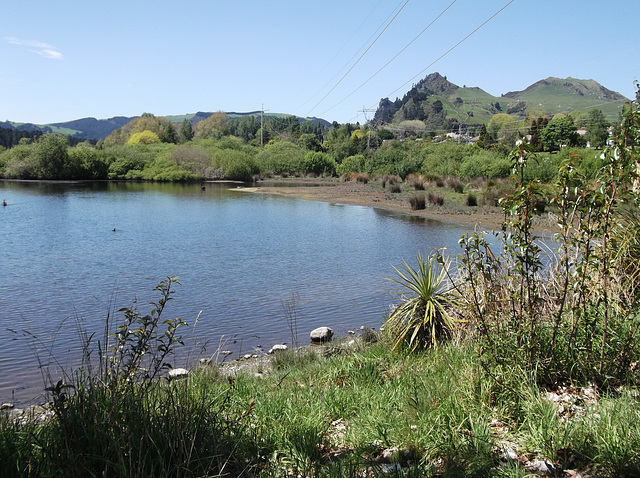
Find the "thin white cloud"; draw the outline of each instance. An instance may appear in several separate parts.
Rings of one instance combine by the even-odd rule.
[[[6,41],[11,44],[24,47],[29,51],[36,54],[46,58],[53,59],[62,59],[63,57],[62,53],[57,50],[55,46],[43,42],[37,41],[31,41],[21,40],[17,38],[13,37],[5,37]]]

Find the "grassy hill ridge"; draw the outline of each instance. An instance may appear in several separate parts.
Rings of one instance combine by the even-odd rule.
[[[446,77],[436,72],[428,75],[413,86],[402,98],[391,101],[387,98],[382,98],[374,119],[380,125],[390,125],[404,121],[418,120],[424,122],[428,130],[438,132],[449,130],[458,123],[473,125],[487,124],[496,113],[507,113],[521,120],[529,116],[551,117],[559,113],[587,112],[593,109],[600,109],[609,121],[617,121],[623,105],[630,100],[618,93],[606,88],[594,80],[585,80],[570,78],[563,79],[552,77],[539,81],[520,91],[508,92],[498,97],[490,94],[478,87],[465,85],[461,87],[448,81]]]

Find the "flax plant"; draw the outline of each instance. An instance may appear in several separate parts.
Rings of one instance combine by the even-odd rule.
[[[392,266],[398,275],[398,278],[388,278],[403,288],[396,293],[403,297],[402,302],[394,309],[385,322],[385,330],[389,330],[395,339],[394,350],[405,342],[412,351],[421,348],[428,348],[435,345],[441,340],[449,336],[457,323],[447,310],[456,305],[454,290],[447,282],[450,260],[445,258],[442,263],[438,262],[439,255],[431,255],[425,258],[419,253],[417,259],[418,265],[417,270],[404,261],[404,271]],[[408,292],[410,297],[404,296]]]

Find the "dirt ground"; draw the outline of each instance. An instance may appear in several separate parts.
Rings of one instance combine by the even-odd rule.
[[[348,204],[375,207],[411,215],[447,222],[451,222],[467,226],[472,230],[476,229],[481,230],[499,229],[504,216],[498,208],[485,206],[477,207],[439,206],[427,205],[426,209],[415,211],[411,209],[408,199],[407,193],[399,194],[391,194],[383,188],[380,182],[373,181],[366,184],[352,181],[344,182],[337,179],[311,179],[287,178],[282,180],[257,182],[255,187],[236,188],[240,192],[262,194],[271,194],[296,198],[306,200],[322,201],[339,204]]]

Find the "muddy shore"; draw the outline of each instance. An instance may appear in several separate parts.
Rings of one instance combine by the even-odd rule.
[[[464,206],[462,196],[446,202],[443,206],[428,205],[422,210],[412,210],[408,198],[416,192],[407,189],[399,194],[390,193],[378,180],[365,183],[349,181],[345,182],[334,178],[328,179],[287,178],[283,179],[257,182],[254,187],[236,188],[239,192],[260,194],[277,195],[307,200],[321,201],[338,204],[346,204],[380,208],[404,214],[468,226],[470,230],[500,230],[504,216],[499,207],[483,205],[474,207]],[[536,229],[542,234],[553,234],[553,222],[546,216],[538,217]]]

